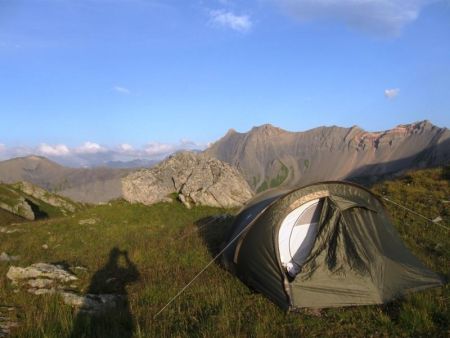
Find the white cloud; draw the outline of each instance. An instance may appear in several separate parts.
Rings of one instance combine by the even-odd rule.
[[[66,145],[62,144],[56,145],[50,145],[43,143],[38,147],[37,151],[41,154],[47,156],[65,156],[71,153],[69,149]]]
[[[389,89],[385,89],[384,91],[384,95],[387,99],[391,100],[398,96],[400,92],[400,89],[398,88],[393,88]]]
[[[155,142],[151,142],[144,147],[144,153],[149,156],[158,156],[167,155],[177,150],[175,145],[171,144]]]
[[[90,142],[89,141],[84,143],[81,146],[75,149],[76,152],[82,154],[94,154],[108,151],[107,149],[103,147],[96,143]]]
[[[246,32],[250,30],[252,26],[252,21],[248,15],[237,15],[230,11],[220,10],[214,10],[209,12],[210,18],[211,23],[221,26],[233,29],[233,30],[241,32]]]
[[[133,146],[132,146],[128,144],[124,143],[124,144],[119,145],[119,147],[118,147],[120,152],[129,152],[134,150]]]
[[[121,94],[127,94],[125,95],[131,94],[131,92],[128,88],[121,86],[117,86],[117,85],[113,87],[113,90]]]
[[[134,147],[127,143],[120,144],[116,146],[106,147],[96,143],[88,141],[77,147],[69,147],[63,144],[51,145],[43,143],[36,147],[20,146],[10,147],[0,144],[0,160],[22,156],[39,155],[46,157],[63,165],[78,167],[88,167],[104,165],[110,161],[128,161],[137,159],[150,160],[160,160],[175,152],[182,150],[202,150],[206,148],[206,144],[200,143],[187,139],[182,139],[178,142],[170,143],[151,142],[141,147]]]
[[[440,0],[271,0],[276,2],[289,14],[301,21],[325,20],[330,19],[343,22],[349,26],[376,34],[394,36],[399,35],[403,27],[417,19],[422,9],[426,6]]]

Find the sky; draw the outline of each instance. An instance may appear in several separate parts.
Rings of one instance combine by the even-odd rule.
[[[267,123],[292,131],[301,131],[324,125],[357,126],[370,131],[385,130],[398,125],[426,119],[441,127],[450,127],[450,0],[91,0],[0,0],[0,160],[32,153],[80,166],[75,159],[99,156],[110,159],[160,158],[178,149],[202,149],[225,134],[230,127],[244,133],[255,126]]]

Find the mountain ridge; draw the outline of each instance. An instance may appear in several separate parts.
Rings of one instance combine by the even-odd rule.
[[[369,181],[375,181],[383,175],[394,174],[406,169],[429,167],[447,163],[450,159],[450,130],[438,127],[426,120],[406,124],[400,124],[391,129],[371,132],[358,127],[323,126],[300,132],[289,131],[267,124],[255,127],[248,131],[241,133],[231,129],[220,139],[207,148],[204,153],[236,166],[240,170],[253,189],[260,191],[280,185],[291,186],[310,183],[321,180],[342,179],[365,181],[376,171],[376,177],[372,177]]]

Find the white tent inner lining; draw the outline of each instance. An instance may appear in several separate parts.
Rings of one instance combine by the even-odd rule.
[[[321,208],[320,199],[314,199],[293,210],[286,216],[281,225],[278,238],[281,263],[285,268],[289,274],[293,277],[299,272],[301,267],[308,256],[313,246],[317,231]]]

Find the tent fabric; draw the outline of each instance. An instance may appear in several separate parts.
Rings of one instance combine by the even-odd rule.
[[[224,262],[242,281],[255,290],[264,294],[280,307],[286,310],[305,307],[318,308],[383,303],[412,291],[441,285],[442,281],[438,275],[428,269],[405,247],[389,219],[382,202],[368,190],[354,184],[339,182],[324,182],[289,191],[272,191],[249,203],[238,215],[226,242],[235,241],[224,253]],[[304,255],[298,274],[293,279],[287,272],[281,261],[279,243],[280,228],[287,216],[306,203],[319,199],[322,203],[315,238],[308,254]],[[238,239],[234,238],[243,230]]]

